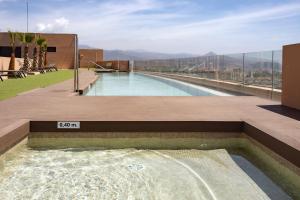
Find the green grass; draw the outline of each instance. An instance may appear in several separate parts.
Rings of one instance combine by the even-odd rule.
[[[27,78],[17,79],[12,79],[4,80],[2,83],[0,80],[0,100],[2,100],[10,98],[18,95],[18,94],[38,88],[43,88],[72,78],[73,76],[73,71],[71,70],[61,70],[57,72],[49,72],[45,74],[36,75],[32,76],[28,76]]]

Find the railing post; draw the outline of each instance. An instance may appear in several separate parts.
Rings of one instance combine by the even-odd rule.
[[[78,57],[77,52],[77,42],[76,37],[77,37],[75,34],[74,41],[74,48],[75,46],[74,51],[74,68],[73,66],[74,72],[74,86],[73,84],[74,88],[74,92],[77,92],[77,85],[76,87],[77,83],[77,71],[76,67],[77,63],[77,55]]]
[[[272,51],[272,73],[271,77],[272,75],[271,80],[272,88],[271,95],[271,99],[273,99],[274,85],[274,70],[275,72],[274,67],[274,51]]]
[[[216,72],[217,80],[219,80],[219,66],[220,62],[219,64],[220,60],[220,58],[217,54],[216,56]]]
[[[242,66],[243,64],[242,69],[242,77],[243,75],[242,82],[243,80],[242,84],[245,85],[245,53],[243,53],[243,62]]]
[[[76,87],[77,85],[76,89],[76,92],[79,92],[79,61],[80,63],[79,59],[80,55],[79,56],[78,43],[78,37],[76,34],[76,49],[77,55],[76,53],[77,58],[76,61],[77,61],[76,65],[77,77],[76,82],[77,80]]]

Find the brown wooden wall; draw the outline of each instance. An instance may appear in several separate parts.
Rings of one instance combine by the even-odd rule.
[[[95,62],[95,63],[103,61],[103,50],[101,49],[81,49],[80,48],[79,53],[81,57],[80,62],[80,67],[83,68],[87,68],[92,66],[94,65],[90,63],[90,61]]]
[[[127,60],[128,61],[123,60],[118,61],[114,60],[115,61],[104,61],[98,62],[96,63],[106,68],[110,69],[119,70],[121,72],[130,72],[129,61]]]
[[[283,47],[283,79],[282,98],[282,104],[289,107],[295,108],[300,110],[300,44],[296,44],[292,45],[288,45]]]

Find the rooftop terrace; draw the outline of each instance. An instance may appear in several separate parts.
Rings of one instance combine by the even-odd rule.
[[[4,127],[21,125],[17,121],[25,119],[31,121],[87,121],[106,122],[113,122],[114,127],[119,124],[120,132],[125,126],[122,122],[131,122],[140,123],[145,122],[144,125],[138,126],[141,132],[148,122],[173,122],[177,124],[181,122],[245,122],[261,130],[272,137],[286,144],[299,152],[300,148],[300,140],[299,135],[300,129],[299,112],[291,109],[286,109],[276,102],[258,97],[244,96],[221,97],[217,96],[207,97],[178,97],[174,98],[170,97],[87,97],[77,96],[72,92],[73,80],[69,80],[62,83],[51,86],[44,89],[39,89],[23,94],[11,99],[0,102],[1,113],[0,118],[1,135],[9,134]],[[80,85],[81,89],[88,87],[92,80],[97,78],[93,72],[84,70],[80,72],[81,80]],[[285,111],[284,115],[271,110]]]

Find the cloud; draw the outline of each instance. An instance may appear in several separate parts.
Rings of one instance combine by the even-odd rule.
[[[50,23],[38,23],[37,26],[37,30],[40,32],[56,32],[65,31],[69,25],[70,24],[69,20],[64,17],[60,17],[62,18],[55,19],[54,22]]]
[[[186,22],[168,26],[163,26],[157,29],[147,30],[149,31],[140,30],[144,32],[143,36],[150,37],[153,39],[165,39],[185,37],[197,34],[198,36],[202,35],[213,34],[222,34],[230,32],[234,32],[248,26],[254,26],[261,23],[267,23],[271,21],[278,20],[278,21],[287,18],[295,16],[300,16],[300,3],[294,4],[285,5],[270,7],[265,9],[236,11],[235,15],[225,15],[218,18],[211,19],[205,20],[201,20],[194,22]],[[136,34],[140,34],[138,30]]]
[[[141,7],[137,4],[132,5],[129,3],[125,7],[120,6],[112,7],[108,11],[104,9],[103,12],[94,12],[93,20],[82,18],[77,20],[82,24],[77,27],[73,27],[74,32],[78,32],[81,41],[90,45],[113,49],[119,48],[142,49],[171,52],[177,52],[184,51],[204,53],[212,50],[218,52],[229,52],[248,51],[268,49],[279,49],[281,45],[295,39],[289,36],[292,29],[283,27],[289,26],[284,20],[300,16],[300,3],[295,3],[281,4],[266,7],[260,6],[256,8],[237,9],[232,13],[220,13],[218,17],[210,16],[207,18],[201,19],[193,13],[172,12],[165,9],[168,5],[152,1],[153,4],[141,2]],[[158,10],[165,10],[161,12],[140,13],[139,10]],[[279,37],[279,34],[281,39],[275,42],[269,38]],[[263,40],[265,42],[257,42]]]
[[[283,44],[299,42],[300,28],[300,0],[287,0],[283,3],[279,0],[253,0],[242,3],[230,1],[202,1],[184,0],[90,0],[54,0],[50,1],[36,1],[35,4],[30,4],[29,31],[75,33],[79,35],[79,42],[90,46],[108,49],[141,49],[174,53],[179,52],[204,53],[211,51],[223,53],[269,49],[279,49]],[[7,4],[5,9],[0,10],[0,18],[5,19],[0,21],[0,25],[2,29],[7,27],[21,31],[26,30],[26,21],[24,17],[24,7],[16,3]]]
[[[2,2],[15,2],[17,0],[0,0],[0,4]]]

